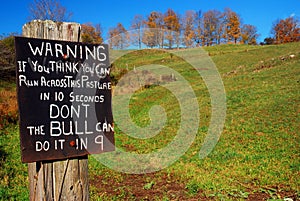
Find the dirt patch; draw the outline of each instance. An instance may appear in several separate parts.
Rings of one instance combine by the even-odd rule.
[[[282,200],[286,199],[290,201],[299,201],[300,199],[297,192],[290,190],[291,189],[287,186],[281,184],[277,186],[270,186],[260,187],[258,191],[258,189],[253,191],[252,193],[249,193],[249,195],[247,199],[249,201],[263,201],[271,199],[278,200]]]
[[[163,200],[165,199],[175,201],[190,201],[219,200],[220,197],[205,194],[203,190],[199,189],[195,193],[190,193],[187,185],[181,181],[175,175],[161,172],[160,173],[142,174],[144,175],[124,174],[112,175],[106,174],[92,177],[90,182],[99,197],[106,198],[112,198],[120,200],[128,200],[132,201],[137,200]],[[272,192],[264,191],[258,191],[248,192],[248,197],[242,199],[249,201],[265,201],[272,198],[279,199],[289,198],[295,201],[300,201],[299,197],[296,192],[292,192],[287,190],[282,190],[286,188],[283,188],[274,187]],[[235,200],[242,198],[243,197],[232,197],[228,194],[228,198]]]
[[[250,201],[261,201],[268,200],[270,197],[270,195],[266,193],[261,192],[257,192],[249,195],[247,200]]]
[[[163,198],[167,198],[170,200],[176,200],[180,201],[189,200],[193,201],[194,200],[209,200],[200,190],[195,194],[191,195],[189,194],[185,184],[181,183],[175,176],[165,173],[152,173],[150,174],[139,175],[129,174],[121,174],[121,177],[119,179],[114,177],[102,176],[97,176],[91,179],[91,183],[97,190],[98,195],[101,197],[103,196],[108,197],[117,197],[121,200],[163,200]]]
[[[250,201],[265,201],[271,199],[278,199],[283,200],[285,197],[285,199],[290,198],[290,200],[297,201],[299,201],[300,199],[297,195],[297,193],[293,192],[281,191],[283,192],[277,192],[272,195],[264,192],[257,192],[249,195],[247,200]]]

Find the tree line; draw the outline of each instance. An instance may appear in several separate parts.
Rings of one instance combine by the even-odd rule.
[[[223,12],[216,10],[210,10],[205,12],[199,11],[187,11],[182,15],[175,13],[172,9],[168,9],[165,13],[154,11],[147,16],[135,15],[128,30],[124,27],[122,23],[119,23],[114,27],[109,28],[107,37],[111,48],[118,49],[124,49],[132,45],[141,48],[144,46],[151,48],[174,48],[185,47],[187,48],[201,46],[207,46],[223,44],[243,44],[256,45],[259,36],[256,26],[249,24],[243,24],[242,18],[228,7]],[[265,38],[260,44],[277,44],[300,41],[300,24],[298,19],[294,16],[279,20],[274,22],[271,31],[272,37]]]
[[[228,8],[223,11],[215,10],[210,10],[205,12],[192,10],[187,11],[183,14],[177,13],[170,8],[165,12],[154,11],[145,16],[137,14],[133,18],[130,25],[127,29],[120,23],[113,27],[109,28],[107,34],[108,42],[111,48],[116,49],[124,49],[128,47],[133,46],[140,48],[144,47],[155,48],[170,48],[208,46],[231,43],[234,44],[246,44],[255,45],[259,36],[257,28],[253,25],[249,24],[244,24],[240,15]],[[33,0],[29,7],[30,14],[29,19],[35,19],[59,21],[68,21],[72,15],[65,7],[61,5],[59,0]],[[260,44],[277,44],[300,41],[300,24],[298,19],[294,16],[285,19],[281,19],[274,22],[271,31],[272,36],[264,39]],[[100,24],[84,23],[81,27],[81,37],[83,42],[90,43],[103,43],[103,31]]]
[[[164,48],[206,46],[230,43],[256,44],[259,35],[255,26],[248,24],[243,24],[240,16],[235,12],[228,8],[222,12],[217,10],[210,10],[206,12],[189,10],[182,15],[169,8],[165,13],[154,11],[147,16],[135,15],[130,26],[129,31],[119,22],[116,27],[110,28],[108,32],[109,43],[112,48],[123,49],[131,45],[135,45],[140,48],[144,45],[151,48],[155,47]]]

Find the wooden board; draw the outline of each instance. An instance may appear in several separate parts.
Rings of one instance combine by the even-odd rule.
[[[38,161],[57,160],[82,156],[89,154],[96,154],[114,150],[114,138],[113,121],[111,105],[111,90],[110,73],[108,51],[108,46],[104,44],[86,44],[75,42],[29,38],[23,37],[15,37],[16,57],[17,90],[20,119],[20,133],[22,156],[22,162],[31,162]]]

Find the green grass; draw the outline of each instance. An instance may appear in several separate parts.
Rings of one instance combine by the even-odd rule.
[[[139,66],[149,64],[156,64],[167,65],[179,72],[189,82],[198,98],[200,110],[200,120],[199,128],[195,141],[186,153],[171,166],[152,175],[145,175],[145,182],[141,184],[140,191],[149,192],[166,179],[162,175],[168,175],[170,180],[175,181],[183,186],[185,199],[194,198],[200,195],[208,199],[223,200],[243,200],[256,193],[266,193],[272,200],[282,200],[290,195],[300,195],[300,143],[300,89],[300,43],[295,43],[271,46],[226,45],[205,48],[218,68],[224,83],[227,101],[227,110],[225,126],[217,145],[209,156],[200,161],[198,154],[209,125],[211,114],[210,98],[207,88],[199,75],[181,59],[176,57],[169,52],[162,52],[158,50],[148,50],[127,55],[115,61],[113,75],[117,79],[127,71]],[[149,153],[164,147],[167,143],[171,142],[176,134],[180,120],[180,111],[178,101],[169,91],[159,86],[154,86],[146,89],[137,91],[130,101],[130,113],[133,121],[141,127],[146,126],[151,122],[147,112],[154,105],[161,105],[167,113],[167,121],[164,130],[153,138],[145,140],[136,139],[128,136],[115,126],[116,146],[124,150],[137,153]],[[0,130],[0,151],[1,155],[0,184],[0,200],[28,200],[28,195],[26,165],[21,164],[19,145],[18,126],[12,125]],[[135,190],[129,185],[116,187],[114,194],[105,194],[105,187],[112,180],[125,185],[127,181],[128,175],[116,172],[106,167],[90,156],[89,173],[92,179],[102,174],[101,183],[104,187],[91,186],[91,200],[123,200],[135,197],[131,193]],[[170,200],[175,199],[169,191],[161,194],[147,195],[154,200]],[[296,55],[294,59],[289,58],[290,53]],[[1,83],[1,88],[6,87]],[[142,181],[136,178],[136,182]]]
[[[12,125],[0,131],[0,167],[1,165],[0,174],[0,200],[28,200],[29,192],[27,186],[28,181],[27,174],[27,165],[21,163],[20,148],[19,136],[18,131],[18,127],[13,125]]]

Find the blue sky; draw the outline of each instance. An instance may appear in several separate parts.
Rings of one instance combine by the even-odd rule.
[[[276,0],[214,0],[210,1],[206,0],[129,0],[125,1],[119,0],[87,0],[83,1],[75,0],[60,0],[62,5],[74,14],[71,21],[82,23],[90,22],[95,24],[99,22],[102,26],[104,32],[104,38],[106,38],[106,31],[120,22],[128,29],[131,21],[136,14],[140,14],[144,16],[148,15],[152,11],[156,11],[165,12],[168,8],[172,8],[176,12],[183,14],[188,10],[202,10],[203,12],[214,9],[222,11],[227,7],[228,7],[239,14],[243,20],[243,23],[256,26],[260,35],[259,41],[262,41],[266,37],[270,36],[270,32],[273,22],[278,19],[286,18],[292,15],[300,16],[300,0],[286,0],[284,1]],[[28,6],[33,0],[24,1],[16,0],[7,0],[1,2],[2,8],[0,14],[2,21],[0,28],[0,35],[7,34],[14,32],[21,33],[22,27],[28,20],[29,13]]]

